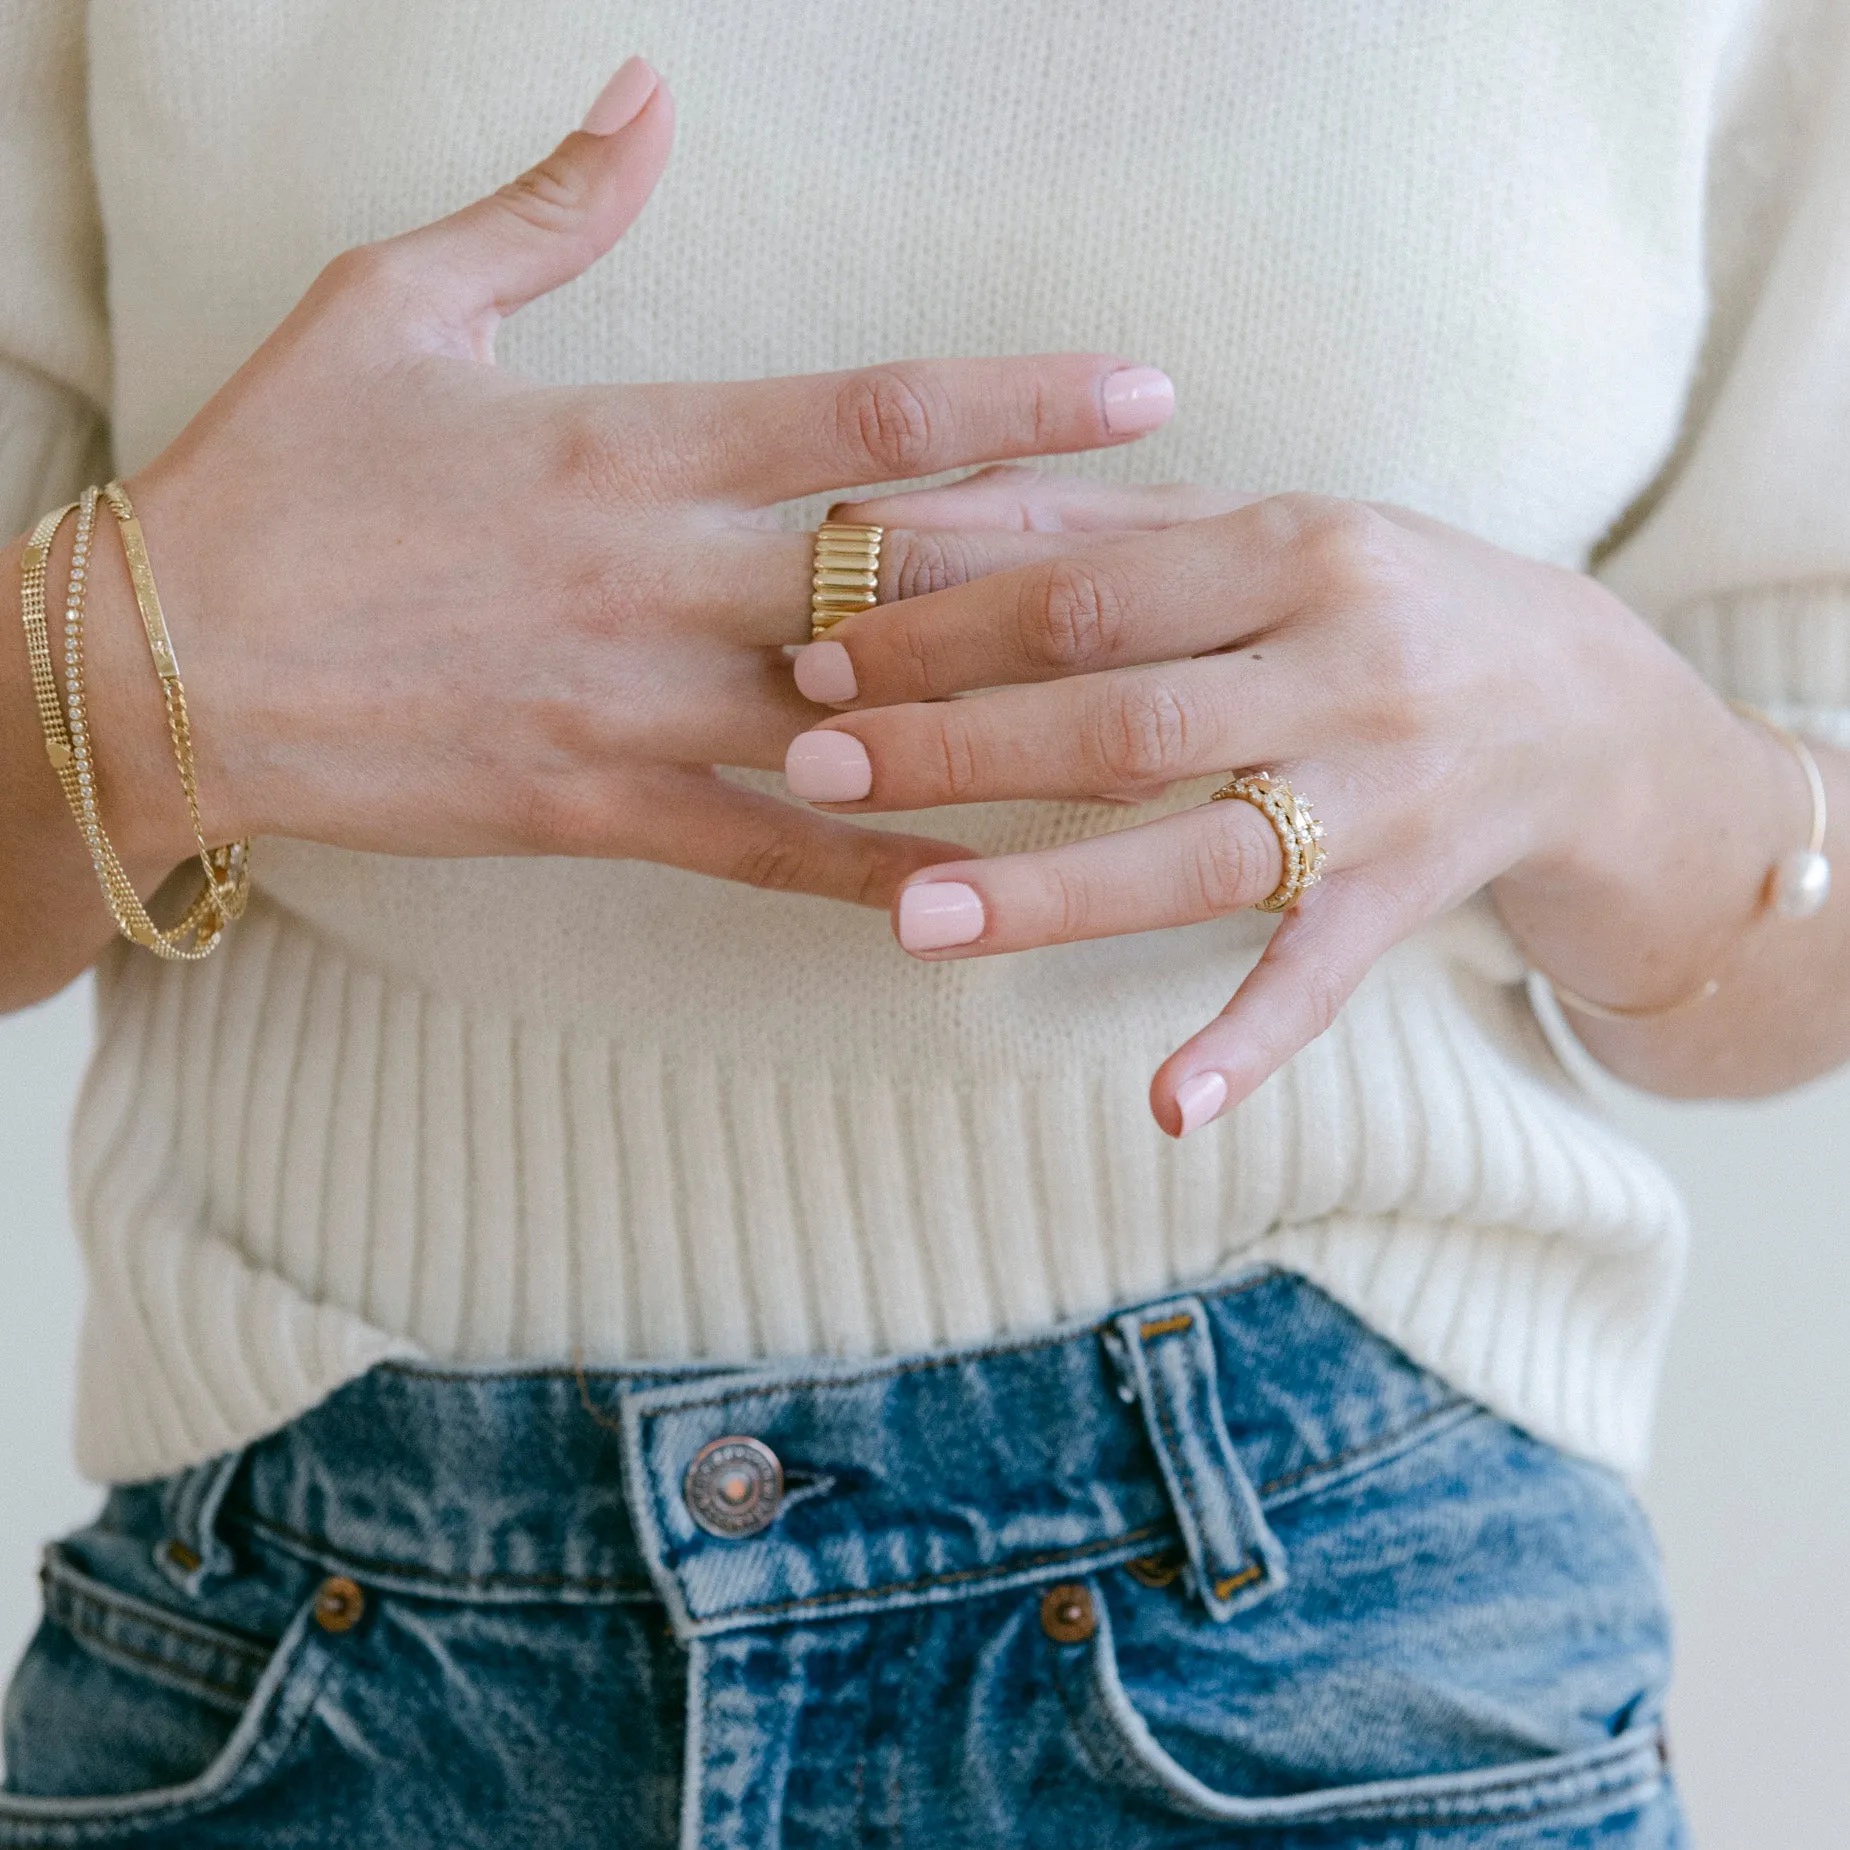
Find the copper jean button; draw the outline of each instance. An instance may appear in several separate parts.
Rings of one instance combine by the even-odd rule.
[[[1063,1583],[1051,1587],[1042,1598],[1040,1612],[1043,1630],[1050,1639],[1059,1644],[1075,1644],[1087,1642],[1097,1632],[1098,1622],[1092,1594],[1085,1585],[1074,1583]]]
[[[724,1539],[738,1539],[768,1528],[778,1515],[784,1495],[784,1476],[781,1462],[771,1448],[755,1438],[733,1435],[712,1441],[698,1452],[686,1472],[683,1495],[692,1518],[705,1532]]]
[[[321,1629],[332,1634],[344,1633],[353,1629],[364,1615],[366,1601],[363,1590],[351,1579],[337,1576],[324,1580],[317,1593],[314,1608],[314,1618]]]

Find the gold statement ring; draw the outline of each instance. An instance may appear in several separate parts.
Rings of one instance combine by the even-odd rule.
[[[1268,897],[1255,903],[1258,910],[1281,913],[1296,903],[1304,892],[1319,882],[1325,858],[1322,825],[1315,820],[1310,802],[1298,796],[1287,781],[1262,771],[1234,777],[1211,794],[1210,801],[1237,800],[1249,803],[1264,815],[1277,835],[1283,860],[1283,873],[1279,884]]]
[[[815,532],[810,612],[812,641],[822,638],[840,619],[878,604],[878,571],[884,530],[878,526],[825,522]]]

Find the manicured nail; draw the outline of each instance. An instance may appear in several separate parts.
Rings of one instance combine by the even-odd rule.
[[[1141,434],[1157,429],[1169,420],[1175,410],[1175,394],[1172,381],[1160,370],[1145,367],[1122,369],[1107,376],[1103,383],[1101,396],[1104,419],[1108,431],[1115,435]]]
[[[903,948],[913,952],[924,952],[972,943],[981,936],[986,922],[982,899],[972,887],[956,881],[918,883],[901,891],[898,916],[898,935]]]
[[[794,677],[798,690],[809,700],[824,704],[844,704],[854,700],[858,693],[858,684],[851,657],[845,646],[838,641],[822,640],[805,645],[794,657]]]
[[[658,75],[646,61],[633,56],[617,69],[591,106],[582,124],[583,132],[604,136],[616,133],[637,117],[659,85]]]
[[[834,730],[815,730],[799,735],[787,750],[785,773],[790,791],[797,797],[814,802],[852,802],[868,795],[872,782],[871,762],[861,742],[850,734]]]
[[[1228,1093],[1227,1081],[1221,1073],[1211,1070],[1195,1074],[1181,1084],[1176,1091],[1176,1102],[1181,1114],[1180,1136],[1186,1136],[1213,1118],[1224,1104]]]

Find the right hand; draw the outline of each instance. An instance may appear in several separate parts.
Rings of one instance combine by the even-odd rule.
[[[780,769],[789,742],[821,716],[794,688],[781,646],[807,640],[809,536],[773,531],[763,510],[779,500],[1002,458],[1100,447],[1142,433],[1107,427],[1105,383],[1125,362],[1098,356],[918,362],[831,375],[712,385],[545,387],[495,369],[493,339],[502,316],[571,280],[611,248],[641,210],[668,160],[674,116],[666,88],[632,60],[574,135],[516,183],[434,224],[336,258],[286,320],[161,456],[131,481],[188,685],[208,838],[277,834],[408,856],[548,854],[636,858],[884,906],[907,874],[965,849],[857,826],[721,781],[715,764]],[[890,535],[883,598],[1033,561],[1073,545],[1059,534]],[[140,831],[139,852],[183,859],[191,842],[168,771],[123,826]]]

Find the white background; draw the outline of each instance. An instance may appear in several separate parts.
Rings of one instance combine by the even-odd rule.
[[[1700,1850],[1842,1850],[1850,1835],[1850,1290],[1850,1074],[1771,1105],[1678,1107],[1617,1097],[1615,1110],[1683,1179],[1698,1231],[1689,1289],[1668,1371],[1655,1468],[1645,1490],[1665,1548],[1680,1621],[1680,1672],[1672,1712],[1677,1767]],[[41,1539],[88,1516],[97,1495],[77,1481],[68,1462],[71,1369],[81,1281],[64,1208],[65,1133],[87,1037],[88,998],[81,986],[40,1009],[0,1022],[0,1666],[10,1665],[34,1624],[36,1552]]]

